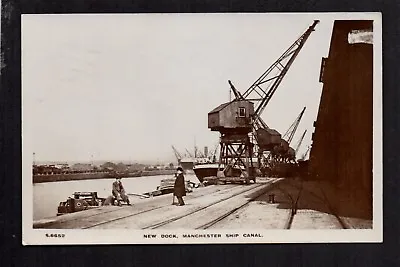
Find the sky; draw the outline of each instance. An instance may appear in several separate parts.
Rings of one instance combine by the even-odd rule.
[[[322,86],[319,80],[321,58],[328,56],[329,46],[333,23],[333,18],[316,14],[299,15],[259,14],[158,14],[126,15],[23,15],[22,23],[23,141],[29,143],[37,161],[84,161],[93,160],[156,161],[167,162],[176,161],[171,145],[175,146],[182,153],[187,149],[193,151],[194,143],[201,149],[207,145],[210,151],[218,142],[220,133],[209,131],[207,123],[207,113],[219,105],[230,100],[230,88],[227,81],[231,80],[239,91],[243,92],[317,19],[321,20],[306,43],[262,115],[265,122],[283,135],[303,108],[307,108],[292,144],[297,142],[304,130],[308,131],[299,153],[304,153],[311,141],[312,125],[317,115]]]

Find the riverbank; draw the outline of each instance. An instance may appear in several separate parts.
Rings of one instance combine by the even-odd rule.
[[[85,172],[81,173],[56,174],[37,175],[33,175],[33,183],[41,183],[54,182],[65,181],[82,180],[99,179],[110,178],[114,178],[114,176],[108,172]],[[124,178],[148,176],[171,175],[175,173],[175,170],[147,170],[143,171],[129,173],[125,173],[120,176]]]

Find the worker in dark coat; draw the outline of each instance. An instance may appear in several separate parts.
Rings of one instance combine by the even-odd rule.
[[[185,180],[184,181],[183,169],[180,167],[177,168],[176,179],[174,185],[174,196],[176,196],[178,200],[179,206],[181,206],[185,205],[185,204],[182,197],[186,195]]]
[[[112,187],[112,193],[113,197],[117,200],[118,204],[119,205],[120,205],[120,197],[121,199],[129,205],[131,205],[128,197],[125,192],[125,190],[123,186],[121,181],[121,177],[118,177],[117,175],[115,183],[114,181]]]

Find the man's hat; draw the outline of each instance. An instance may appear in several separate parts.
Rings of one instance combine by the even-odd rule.
[[[177,170],[178,171],[182,171],[183,173],[183,171],[182,167],[178,167]]]

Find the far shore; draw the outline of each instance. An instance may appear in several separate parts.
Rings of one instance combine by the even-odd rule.
[[[39,183],[56,182],[63,181],[82,180],[101,179],[114,178],[114,176],[108,172],[89,172],[85,173],[81,173],[61,174],[37,175],[33,175],[33,183]],[[175,173],[175,170],[146,170],[130,173],[126,173],[121,176],[124,178],[133,178],[147,176],[167,175],[171,175]]]

